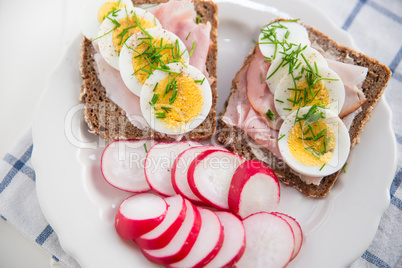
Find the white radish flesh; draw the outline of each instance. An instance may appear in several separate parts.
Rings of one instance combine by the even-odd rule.
[[[245,243],[245,232],[244,227],[242,221],[231,213],[222,211],[217,211],[216,214],[219,218],[224,229],[224,239],[222,247],[218,253],[204,268],[231,267],[240,259],[244,252],[246,244]]]
[[[115,227],[118,234],[124,239],[132,240],[152,230],[160,224],[166,216],[168,207],[167,203],[162,197],[149,193],[142,193],[130,197],[124,200],[119,207],[115,219]]]
[[[283,213],[275,212],[274,214],[282,218],[287,221],[292,228],[294,234],[295,240],[295,246],[293,254],[291,258],[292,261],[296,256],[297,256],[300,251],[302,245],[303,239],[303,233],[301,227],[297,221],[292,217]]]
[[[208,150],[199,154],[191,163],[188,172],[188,178],[189,184],[193,192],[205,203],[219,209],[227,210],[229,209],[228,202],[228,195],[231,181],[235,171],[240,164],[244,162],[244,159],[237,155],[228,151]]]
[[[150,187],[145,178],[144,169],[144,164],[148,149],[150,149],[156,142],[152,140],[144,140],[132,141],[128,140],[126,141],[114,141],[107,146],[103,152],[101,159],[101,171],[106,181],[113,186],[122,190],[135,193],[149,191]]]
[[[141,248],[146,249],[159,249],[165,247],[170,241],[174,236],[179,229],[183,222],[185,218],[186,214],[186,205],[185,201],[183,197],[179,195],[175,195],[175,196],[164,198],[168,205],[168,210],[164,219],[158,226],[151,231],[135,239],[135,241]]]
[[[201,144],[197,142],[187,141],[183,141],[181,142],[162,142],[155,145],[150,149],[147,155],[145,162],[145,173],[146,179],[153,190],[158,193],[164,196],[172,196],[176,194],[172,184],[171,177],[171,171],[174,161],[179,154],[185,150],[189,148],[197,146],[201,146]]]
[[[285,267],[290,260],[294,249],[294,237],[292,229],[288,223],[283,219],[273,214],[264,212],[260,212],[249,216],[243,220],[246,236],[246,248],[243,255],[236,265],[239,268],[246,268],[250,267],[257,268],[264,268],[268,267],[273,268],[278,268]]]
[[[278,179],[272,170],[263,163],[257,160],[250,160],[243,163],[237,169],[234,174],[229,191],[228,200],[229,207],[232,212],[244,219],[246,217],[257,212],[273,212],[277,207],[280,200],[280,188]]]
[[[213,212],[207,209],[202,208],[198,207],[201,217],[201,228],[198,236],[190,252],[184,259],[179,262],[173,263],[167,266],[170,267],[180,268],[195,267],[193,268],[203,267],[217,255],[223,243],[224,236],[223,232],[223,228],[217,215]]]
[[[201,218],[200,214],[198,210],[190,201],[186,200],[186,206],[187,208],[186,217],[182,225],[176,234],[169,243],[164,247],[160,249],[154,250],[143,250],[143,254],[151,261],[157,263],[166,265],[167,264],[180,261],[189,253],[195,242],[199,233],[201,226]]]
[[[186,150],[181,153],[176,159],[173,164],[171,176],[173,187],[177,193],[182,195],[186,198],[199,205],[203,205],[203,201],[196,196],[191,189],[188,182],[188,175],[187,177],[189,167],[191,163],[195,158],[197,156],[201,153],[205,151],[214,149],[219,150],[226,150],[225,148],[218,146],[200,146],[196,147],[193,147]]]

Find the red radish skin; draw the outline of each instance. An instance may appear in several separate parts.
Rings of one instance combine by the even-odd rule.
[[[189,167],[191,163],[194,159],[197,156],[201,153],[207,150],[228,150],[220,146],[216,146],[210,145],[212,146],[203,146],[193,147],[188,149],[184,151],[176,158],[172,167],[171,178],[173,187],[176,193],[180,194],[184,197],[190,200],[197,205],[205,205],[203,201],[196,196],[191,189],[189,185],[187,176]]]
[[[238,166],[245,161],[242,157],[228,151],[208,150],[199,154],[191,163],[188,172],[188,181],[192,191],[205,203],[218,209],[227,210],[229,209],[228,201],[228,197],[230,185],[233,175]]]
[[[162,197],[149,193],[142,193],[129,197],[122,202],[117,211],[115,219],[115,228],[118,234],[124,239],[133,240],[144,234],[149,232],[158,226],[164,219],[167,213],[168,206],[166,202]]]
[[[168,265],[168,267],[175,268],[186,268],[188,267],[199,268],[203,267],[213,259],[218,253],[222,246],[224,238],[223,228],[220,221],[218,217],[215,213],[210,210],[204,208],[198,207],[201,217],[201,228],[198,236],[190,252],[184,259],[179,262],[173,263]]]
[[[278,179],[272,170],[263,163],[257,160],[249,160],[240,165],[235,172],[232,179],[228,196],[228,204],[231,211],[235,214],[244,219],[246,217],[257,212],[271,212],[276,209],[280,201],[280,188]]]
[[[180,153],[189,148],[203,145],[199,143],[191,141],[182,141],[180,142],[161,142],[153,146],[149,151],[146,157],[145,162],[145,176],[146,180],[152,189],[156,192],[164,196],[170,196],[177,195],[173,187],[171,179],[171,171],[174,161]]]
[[[151,231],[141,236],[134,240],[137,244],[139,246],[144,249],[159,249],[165,247],[175,235],[184,221],[186,214],[186,205],[185,201],[183,197],[179,195],[175,195],[175,196],[164,198],[168,205],[168,210],[166,214],[165,219],[156,227]]]
[[[109,144],[103,151],[101,159],[101,171],[103,176],[108,183],[114,187],[128,192],[137,193],[145,192],[150,190],[150,186],[146,180],[144,170],[144,164],[148,149],[150,149],[156,142],[153,140],[138,140],[134,141],[130,140],[124,141],[115,141]]]
[[[294,250],[294,235],[291,226],[282,218],[272,213],[260,212],[249,216],[243,220],[246,236],[246,248],[243,255],[237,263],[236,268],[247,268],[251,267],[256,268],[264,268],[268,267],[273,268],[278,268],[285,267],[289,262]]]
[[[291,260],[293,260],[298,254],[299,253],[302,246],[303,240],[303,233],[301,227],[297,221],[292,217],[286,214],[278,212],[273,213],[287,221],[292,228],[294,234],[295,240],[295,247]]]
[[[163,248],[156,250],[142,250],[144,256],[148,258],[151,262],[167,265],[167,264],[181,261],[185,257],[186,257],[192,248],[196,240],[200,230],[201,226],[201,217],[199,212],[197,208],[188,200],[186,200],[186,204],[187,208],[186,218],[183,223],[179,230],[169,243]]]
[[[214,213],[219,217],[219,218],[223,227],[224,233],[224,239],[222,247],[218,253],[204,268],[217,268],[215,267],[228,268],[233,267],[234,264],[240,259],[244,252],[246,244],[245,237],[245,230],[242,221],[230,212],[218,211]]]

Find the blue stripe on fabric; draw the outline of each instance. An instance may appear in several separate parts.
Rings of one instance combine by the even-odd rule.
[[[0,215],[1,218],[5,221],[7,221],[7,217],[6,219],[3,215]]]
[[[366,250],[362,256],[362,258],[371,263],[377,266],[377,267],[386,268],[391,268],[391,266],[390,266],[382,260],[368,251]]]
[[[44,245],[43,244],[53,232],[53,230],[51,226],[49,225],[47,225],[44,229],[39,235],[36,239],[35,241],[40,245]]]
[[[394,58],[388,67],[390,68],[390,70],[394,73],[397,67],[401,61],[402,59],[402,45]]]
[[[391,204],[398,208],[400,210],[402,210],[402,201],[398,198],[395,196],[391,199]]]
[[[402,179],[402,167],[396,174],[394,179],[391,185],[390,190],[390,196],[392,199],[395,193],[399,187],[401,183]]]
[[[33,145],[31,145],[26,152],[22,155],[20,159],[18,159],[13,156],[9,154],[6,155],[3,160],[9,163],[12,167],[10,170],[6,175],[3,180],[0,184],[0,194],[4,191],[11,182],[12,180],[16,175],[20,171],[27,175],[32,179],[35,181],[35,174],[33,170],[25,165],[25,164],[30,158],[32,154]]]
[[[396,14],[382,6],[377,4],[377,3],[370,1],[367,4],[373,8],[377,11],[381,13],[388,18],[389,18],[394,21],[400,24],[402,24],[402,17],[400,17]]]
[[[394,72],[392,76],[392,77],[400,82],[402,82],[402,74],[395,72]]]
[[[359,0],[358,2],[352,11],[342,27],[342,29],[347,30],[350,26],[359,12],[360,12],[361,8],[366,4],[367,0]]]
[[[397,142],[402,144],[402,136],[397,134],[395,134]]]
[[[59,258],[57,258],[54,254],[52,257],[55,261],[59,262],[60,261]]]

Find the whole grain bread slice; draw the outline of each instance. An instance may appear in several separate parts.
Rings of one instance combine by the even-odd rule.
[[[326,35],[310,26],[305,26],[308,31],[310,40],[313,47],[318,50],[326,57],[342,62],[362,66],[368,68],[367,76],[362,85],[362,89],[367,101],[363,104],[362,109],[355,117],[350,128],[349,132],[351,143],[351,150],[359,141],[359,136],[366,124],[369,120],[373,111],[385,89],[391,76],[389,68],[375,60],[344,46],[340,45]],[[249,137],[242,129],[227,124],[220,118],[218,122],[217,134],[216,134],[218,142],[246,159],[258,159],[264,162],[273,169],[279,179],[283,184],[294,187],[306,196],[311,197],[321,198],[327,195],[337,179],[340,171],[331,175],[324,177],[321,181],[319,185],[307,184],[282,161],[277,158],[267,149],[260,146]],[[255,50],[255,46],[250,53],[245,59],[242,68],[249,64]],[[233,79],[230,95],[238,91],[235,81]],[[229,97],[225,105],[226,107],[222,114],[224,114],[228,104]]]
[[[91,132],[107,140],[130,139],[161,139],[172,140],[173,138],[161,133],[157,132],[150,128],[140,129],[131,124],[127,117],[124,110],[106,96],[106,92],[100,81],[96,70],[94,56],[95,50],[90,40],[83,37],[81,45],[80,71],[83,80],[80,93],[79,101],[84,103],[84,116],[90,131]],[[211,22],[211,32],[210,37],[212,43],[207,58],[206,66],[209,77],[215,81],[211,86],[212,96],[212,107],[206,119],[198,127],[187,133],[182,139],[201,140],[206,139],[213,135],[216,129],[216,116],[217,88],[217,30],[218,26],[217,9],[217,5],[211,1],[207,0],[194,0],[194,8],[200,23]],[[166,2],[168,0],[132,0],[135,6],[146,4],[156,4]]]

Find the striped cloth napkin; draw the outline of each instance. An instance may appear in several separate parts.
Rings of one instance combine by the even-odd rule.
[[[336,1],[328,0],[307,0],[323,10],[334,22],[352,35],[358,47],[366,54],[389,66],[393,75],[385,96],[393,112],[393,124],[397,141],[398,157],[397,171],[390,190],[391,204],[382,217],[378,230],[371,244],[360,258],[353,263],[350,267],[402,267],[402,190],[400,186],[402,178],[402,123],[402,94],[398,93],[402,86],[402,1],[396,0],[340,0]],[[26,236],[47,251],[54,260],[66,267],[79,267],[78,263],[62,250],[56,234],[45,219],[39,206],[35,188],[35,174],[31,162],[31,154],[33,148],[31,130],[29,130],[12,150],[1,159],[0,166],[0,215],[2,219],[8,222]]]

